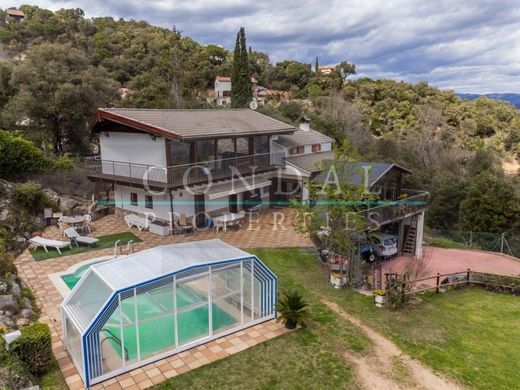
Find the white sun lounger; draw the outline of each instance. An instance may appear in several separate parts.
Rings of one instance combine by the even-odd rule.
[[[145,219],[135,214],[129,214],[124,217],[124,219],[129,228],[132,228],[133,226],[137,227],[139,231],[141,231],[148,228],[148,221]]]
[[[69,227],[71,228],[65,229],[63,233],[79,247],[79,244],[85,244],[91,246],[95,246],[95,244],[100,240],[97,238],[85,236],[80,235],[75,229],[74,227]]]
[[[60,255],[61,253],[60,249],[68,246],[71,250],[72,249],[71,242],[69,241],[63,241],[55,240],[44,238],[40,236],[37,236],[30,239],[29,238],[29,242],[35,245],[35,249],[39,247],[43,247],[43,248],[47,253],[48,251],[47,247],[51,247],[55,248],[58,252]]]

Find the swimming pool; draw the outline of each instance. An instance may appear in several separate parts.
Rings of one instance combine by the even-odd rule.
[[[61,275],[60,277],[70,290],[72,290],[79,281],[84,274],[92,265],[100,263],[107,261],[108,260],[100,260],[92,262],[85,264],[77,268],[73,273]]]

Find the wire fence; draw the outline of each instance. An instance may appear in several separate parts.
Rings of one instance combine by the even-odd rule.
[[[503,233],[475,232],[467,231],[433,229],[429,228],[425,230],[425,239],[426,243],[431,245],[450,248],[464,248],[481,250],[502,253],[517,257],[520,257],[520,236]]]

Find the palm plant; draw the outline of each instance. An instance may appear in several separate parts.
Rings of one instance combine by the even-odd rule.
[[[288,329],[295,329],[298,324],[305,328],[306,324],[306,320],[309,314],[308,309],[308,304],[303,297],[298,291],[294,290],[292,291],[283,293],[283,297],[278,301],[277,309],[279,316],[277,320],[283,322]]]

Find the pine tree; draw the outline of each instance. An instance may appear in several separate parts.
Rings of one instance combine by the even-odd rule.
[[[315,66],[314,71],[316,76],[318,75],[319,71],[319,61],[318,57],[316,57],[315,64]]]
[[[237,108],[247,107],[252,98],[252,92],[251,77],[246,42],[245,31],[243,27],[241,27],[237,35],[234,53],[233,66],[231,80],[232,85],[231,88],[231,103],[232,107]]]

